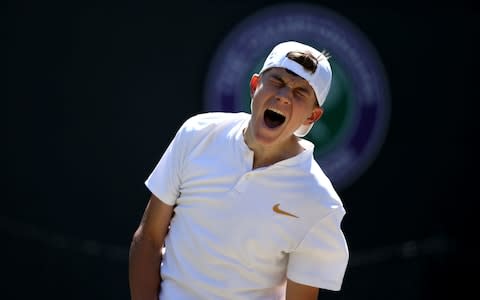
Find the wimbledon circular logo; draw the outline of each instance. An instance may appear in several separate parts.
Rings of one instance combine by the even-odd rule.
[[[308,44],[320,50],[325,50],[329,53],[333,76],[331,88],[324,105],[324,114],[305,138],[315,143],[315,158],[337,189],[343,189],[347,187],[363,174],[377,155],[386,135],[390,113],[390,97],[386,75],[378,55],[363,33],[347,20],[332,11],[317,5],[288,4],[273,6],[262,10],[249,17],[234,28],[221,44],[211,62],[205,86],[204,105],[206,111],[250,112],[249,80],[252,74],[259,72],[264,60],[274,46],[283,41],[294,40]]]

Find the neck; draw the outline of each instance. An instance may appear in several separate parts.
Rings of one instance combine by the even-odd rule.
[[[244,139],[247,146],[254,152],[254,156],[252,169],[269,166],[274,164],[278,162],[295,156],[304,151],[304,148],[300,145],[297,137],[293,135],[288,139],[284,141],[273,143],[270,145],[265,145],[257,142],[251,131],[247,128],[244,132]]]

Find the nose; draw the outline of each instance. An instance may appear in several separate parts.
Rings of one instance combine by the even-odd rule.
[[[280,101],[284,104],[290,104],[291,98],[291,90],[289,87],[285,86],[281,88],[278,91],[276,98],[279,102]]]

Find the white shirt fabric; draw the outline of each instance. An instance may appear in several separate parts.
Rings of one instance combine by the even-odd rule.
[[[269,166],[252,170],[253,152],[246,146],[242,134],[250,119],[250,115],[246,113],[207,113],[192,117],[184,123],[145,183],[152,193],[168,205],[176,205],[169,232],[165,241],[165,251],[161,268],[162,285],[160,295],[161,300],[239,299],[258,300],[285,299],[286,278],[304,284],[330,290],[340,290],[348,259],[348,248],[340,224],[345,212],[342,203],[330,182],[313,158],[313,144],[306,140],[300,140],[305,150],[298,155]],[[275,212],[273,208],[278,204],[279,209],[292,215]]]

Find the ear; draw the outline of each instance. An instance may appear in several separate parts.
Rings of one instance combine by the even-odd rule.
[[[316,106],[315,106],[311,114],[306,120],[304,124],[305,125],[309,125],[317,121],[323,116],[324,110],[323,108]]]
[[[250,94],[252,97],[258,85],[260,79],[260,75],[258,74],[253,74],[250,81]]]

